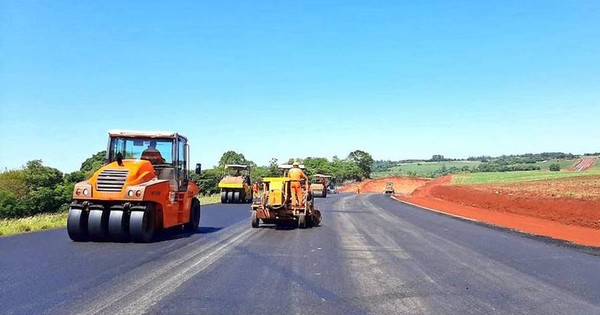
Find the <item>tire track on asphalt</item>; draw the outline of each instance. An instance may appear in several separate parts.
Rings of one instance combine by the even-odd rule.
[[[394,233],[407,233],[411,236],[419,236],[414,238],[400,238],[405,241],[414,242],[413,248],[432,252],[427,256],[436,257],[442,257],[444,261],[452,262],[452,266],[447,267],[471,272],[477,278],[469,277],[473,280],[483,281],[488,286],[493,287],[495,292],[511,294],[513,299],[517,300],[518,304],[513,305],[514,309],[504,310],[510,312],[521,312],[517,305],[524,303],[541,307],[558,297],[564,298],[563,306],[577,314],[579,310],[599,309],[593,305],[571,293],[505,264],[436,234],[432,231],[426,230],[410,223],[382,208],[373,204],[369,200],[373,195],[362,195],[357,201],[362,209],[368,209],[372,215],[378,217],[379,226],[384,227],[393,227],[402,231]],[[477,313],[487,313],[497,311],[493,306],[474,295],[464,295],[458,296],[448,295],[447,288],[440,286],[437,282],[444,279],[446,275],[444,270],[425,270],[414,261],[407,266],[424,276],[436,287],[432,292],[437,292],[440,302],[450,299],[460,299],[462,304],[470,304],[469,308]],[[438,301],[432,301],[440,307],[448,309],[454,303],[438,303]],[[365,230],[377,244],[382,239],[375,234]],[[388,231],[383,233],[391,234],[395,231]],[[402,245],[396,242],[397,246]]]
[[[416,314],[429,313],[428,308],[418,296],[412,296],[400,290],[406,281],[387,269],[385,263],[380,260],[377,253],[391,253],[402,259],[409,259],[408,255],[400,248],[370,244],[355,220],[351,209],[358,207],[351,202],[356,201],[357,197],[345,197],[336,203],[335,207],[340,211],[336,213],[335,228],[339,233],[340,240],[346,261],[347,272],[357,288],[357,296],[353,298],[361,308],[366,306],[368,313],[379,314]]]
[[[234,248],[252,237],[262,233],[249,228],[245,220],[223,231],[218,240],[212,240],[205,244],[199,245],[200,240],[189,244],[156,261],[145,264],[136,268],[117,280],[104,284],[96,290],[97,294],[85,295],[79,304],[68,311],[61,310],[55,313],[73,313],[89,315],[94,314],[140,314],[145,312],[165,297],[173,293],[185,282],[217,262]]]

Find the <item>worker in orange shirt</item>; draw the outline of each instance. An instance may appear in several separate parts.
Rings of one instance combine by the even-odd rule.
[[[288,172],[288,176],[291,180],[291,191],[292,205],[297,207],[298,203],[302,208],[304,206],[303,193],[301,184],[301,180],[304,179],[306,180],[306,184],[308,187],[308,178],[306,174],[299,168],[299,162],[294,162],[291,169]]]
[[[258,182],[255,181],[252,186],[253,196],[253,198],[257,198],[259,195],[259,186]]]

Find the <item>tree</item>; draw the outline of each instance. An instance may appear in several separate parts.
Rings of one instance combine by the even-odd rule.
[[[364,151],[359,150],[355,150],[348,155],[348,160],[354,162],[362,172],[362,178],[370,178],[371,171],[374,161],[371,155]]]
[[[84,173],[84,177],[87,178],[91,177],[93,173],[97,171],[99,169],[105,164],[106,154],[106,150],[97,153],[93,155],[89,158],[84,161],[81,165],[80,170]]]
[[[560,171],[560,164],[556,163],[554,163],[549,165],[549,170],[552,171]]]
[[[308,175],[321,174],[329,175],[333,173],[331,165],[329,161],[325,158],[313,158],[309,157],[304,160],[303,164],[305,165]]]
[[[28,161],[24,170],[25,174],[25,182],[27,186],[30,190],[34,190],[38,188],[45,187],[54,187],[59,184],[63,183],[63,174],[57,169],[50,167],[43,166],[41,160]]]
[[[0,190],[0,218],[7,218],[14,217],[18,216],[19,212],[18,205],[18,200],[14,193],[8,191]]]
[[[83,181],[86,179],[85,175],[83,171],[75,171],[71,173],[69,173],[64,175],[64,179],[65,183],[76,183],[82,181]]]
[[[438,161],[445,161],[445,159],[444,155],[433,155],[431,159],[431,161],[435,162]]]
[[[218,166],[223,167],[227,164],[248,164],[249,161],[247,161],[243,154],[235,152],[236,151],[228,151],[224,153],[223,154],[219,161],[219,162]]]
[[[27,194],[28,190],[25,179],[26,175],[23,169],[19,170],[12,170],[0,173],[0,191],[10,192],[14,198],[21,198]]]
[[[200,174],[195,174],[194,172],[190,172],[190,178],[196,182],[199,186],[201,195],[208,195],[215,194],[219,192],[218,184],[221,179],[223,175],[223,168],[214,168],[212,169],[203,170]]]

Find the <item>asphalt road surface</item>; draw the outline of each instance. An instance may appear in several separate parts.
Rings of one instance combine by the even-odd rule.
[[[0,238],[0,314],[133,314],[146,313],[179,314],[484,314],[600,314],[600,262],[599,251],[573,247],[449,217],[400,203],[381,195],[362,195],[342,194],[316,200],[324,218],[321,226],[304,230],[271,226],[251,229],[248,205],[216,205],[203,207],[200,230],[194,234],[164,233],[159,241],[151,244],[116,243],[75,243],[70,241],[64,229]]]

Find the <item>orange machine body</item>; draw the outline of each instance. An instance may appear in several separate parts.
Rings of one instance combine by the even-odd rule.
[[[154,168],[149,161],[141,160],[123,160],[122,165],[113,162],[102,167],[88,180],[76,184],[73,195],[74,201],[87,201],[93,204],[99,203],[109,205],[115,203],[126,204],[153,203],[157,216],[158,228],[167,228],[187,223],[189,219],[192,199],[200,192],[197,184],[192,181],[188,182],[186,191],[172,190],[169,180],[162,180],[158,179]],[[102,191],[98,189],[103,174],[116,173],[115,171],[127,174],[124,183],[119,191]]]

